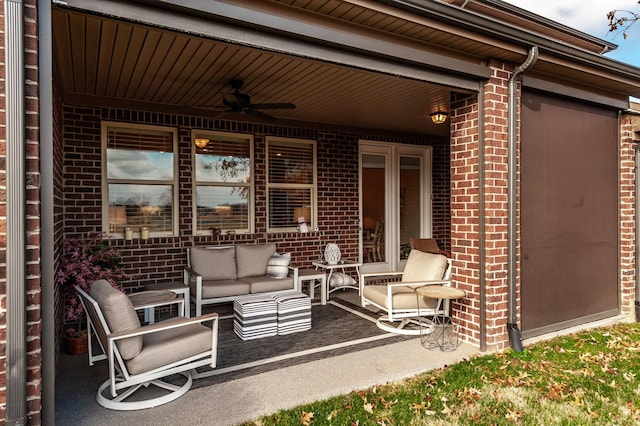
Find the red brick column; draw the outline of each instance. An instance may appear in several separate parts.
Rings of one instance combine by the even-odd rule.
[[[620,210],[620,272],[621,314],[628,317],[630,321],[635,319],[635,306],[636,256],[636,216],[635,205],[636,201],[635,146],[633,139],[633,130],[630,115],[623,115],[621,120],[619,156],[619,188]]]
[[[460,326],[460,332],[465,340],[474,345],[480,345],[481,308],[480,299],[481,272],[484,271],[486,301],[485,320],[487,350],[503,349],[508,345],[507,320],[507,151],[508,115],[507,109],[508,81],[510,72],[493,63],[493,75],[484,85],[481,98],[452,99],[451,131],[451,236],[454,265],[453,278],[456,286],[466,291],[468,296],[464,303],[453,305],[453,314]],[[485,261],[484,268],[480,267],[480,201],[482,181],[484,194],[484,247]],[[483,131],[484,181],[480,179],[479,134]],[[479,121],[482,116],[477,113],[481,107],[484,114],[483,128]]]

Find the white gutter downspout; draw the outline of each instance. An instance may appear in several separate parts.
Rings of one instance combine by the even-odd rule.
[[[27,424],[27,395],[26,388],[27,380],[26,367],[27,363],[26,298],[27,291],[26,278],[26,177],[25,116],[24,102],[25,98],[23,24],[24,20],[22,0],[6,0],[4,4],[4,35],[6,96],[5,100],[6,120],[6,243],[6,334],[6,425],[20,425]]]
[[[534,46],[529,49],[529,54],[525,62],[515,69],[508,82],[508,260],[507,267],[508,289],[508,312],[507,327],[511,346],[514,351],[519,352],[523,350],[521,334],[517,324],[517,288],[516,284],[517,270],[517,164],[517,83],[520,75],[534,65],[538,57],[538,47]]]

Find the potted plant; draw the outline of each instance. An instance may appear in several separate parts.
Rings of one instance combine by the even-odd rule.
[[[59,265],[56,274],[56,282],[60,287],[65,305],[64,310],[64,316],[65,322],[75,322],[75,325],[68,327],[65,331],[65,345],[68,352],[73,353],[83,353],[87,351],[88,343],[86,327],[83,327],[85,317],[84,310],[74,286],[78,286],[89,293],[92,282],[103,278],[116,288],[121,289],[120,282],[132,278],[125,271],[121,263],[121,256],[118,250],[108,244],[107,235],[103,233],[93,232],[81,238],[68,237],[62,241],[62,251]]]

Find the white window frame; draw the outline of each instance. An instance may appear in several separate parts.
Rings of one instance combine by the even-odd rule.
[[[202,130],[193,129],[191,134],[192,150],[192,203],[193,207],[192,212],[193,221],[192,223],[193,235],[211,235],[211,231],[207,230],[198,230],[197,225],[197,186],[217,186],[224,187],[235,186],[233,187],[244,186],[249,188],[249,196],[247,201],[248,217],[248,230],[242,229],[224,230],[240,233],[250,234],[255,233],[255,169],[254,146],[254,137],[252,134]],[[249,184],[244,184],[237,182],[226,184],[219,182],[199,182],[196,178],[196,161],[197,151],[195,147],[195,141],[196,135],[201,136],[205,136],[210,135],[213,140],[216,136],[228,138],[230,137],[248,140],[250,152],[250,180]]]
[[[266,145],[265,166],[266,174],[265,178],[266,184],[266,224],[268,233],[273,233],[298,232],[297,226],[273,228],[269,227],[270,219],[270,205],[269,200],[271,189],[294,189],[298,188],[303,189],[311,189],[311,218],[312,230],[318,227],[317,223],[317,142],[314,140],[279,137],[274,137],[268,136],[266,139]],[[269,169],[270,147],[273,142],[281,143],[304,144],[311,145],[313,152],[312,166],[313,168],[313,182],[310,184],[272,184],[269,180]]]
[[[113,235],[110,233],[109,212],[109,184],[115,183],[120,184],[164,184],[172,186],[172,232],[151,232],[150,237],[179,236],[179,210],[178,206],[179,180],[179,171],[178,132],[176,128],[172,127],[109,121],[102,121],[101,126],[101,156],[102,204],[102,226],[103,232],[107,234],[112,238],[117,238],[124,239],[124,234],[117,234]],[[173,179],[169,181],[136,180],[134,179],[108,179],[107,156],[107,145],[108,131],[110,127],[139,129],[171,133],[173,141]],[[140,238],[140,228],[132,228],[133,238]]]

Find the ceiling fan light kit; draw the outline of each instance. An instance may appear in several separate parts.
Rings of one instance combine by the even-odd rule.
[[[232,92],[223,96],[222,103],[224,108],[220,114],[214,118],[219,119],[224,113],[240,113],[250,115],[258,119],[271,122],[276,120],[276,117],[261,111],[267,109],[294,109],[295,105],[291,103],[260,103],[256,104],[251,102],[251,98],[248,94],[239,92],[244,85],[244,81],[239,79],[234,79],[229,82],[233,90]]]

